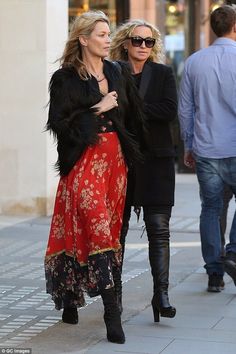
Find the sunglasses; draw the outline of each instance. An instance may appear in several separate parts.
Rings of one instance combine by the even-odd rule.
[[[141,46],[143,42],[145,42],[145,46],[148,48],[153,48],[154,44],[155,46],[156,39],[150,37],[144,38],[138,36],[134,36],[132,37],[128,37],[129,40],[130,38],[132,45],[132,46],[136,47],[140,47]]]

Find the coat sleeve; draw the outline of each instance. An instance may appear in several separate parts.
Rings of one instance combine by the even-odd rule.
[[[78,83],[74,79],[72,74],[61,69],[54,73],[51,79],[49,86],[50,97],[48,121],[47,122],[46,128],[52,132],[57,139],[65,139],[73,143],[88,142],[88,144],[94,143],[94,137],[96,129],[97,120],[93,109],[86,107],[81,104],[81,98],[79,99],[80,88],[78,87]]]
[[[163,121],[168,122],[172,121],[176,118],[177,114],[177,93],[176,84],[173,72],[171,68],[166,66],[165,75],[163,81],[163,85],[162,100],[155,102],[148,102],[148,97],[144,102],[144,111],[148,120],[155,120],[160,122]]]
[[[86,107],[80,102],[83,102],[81,88],[78,82],[78,78],[74,79],[74,74],[63,69],[59,69],[52,76],[49,86],[50,97],[48,121],[47,122],[46,129],[52,132],[57,142],[58,160],[55,166],[62,176],[63,175],[67,174],[81,155],[87,146],[95,144],[98,140],[97,118],[93,111],[90,107]]]

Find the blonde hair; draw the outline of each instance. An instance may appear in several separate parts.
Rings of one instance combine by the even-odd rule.
[[[94,29],[98,21],[99,22],[104,22],[110,25],[108,17],[101,11],[89,11],[84,13],[80,16],[75,18],[74,22],[72,23],[70,31],[69,38],[66,44],[62,57],[59,59],[62,67],[67,67],[71,66],[75,68],[80,76],[83,80],[87,80],[89,76],[87,71],[86,66],[82,59],[82,47],[79,40],[79,36],[83,35],[88,37]]]
[[[152,49],[148,60],[161,63],[165,62],[164,61],[164,53],[162,40],[160,31],[156,27],[149,23],[144,20],[136,19],[137,20],[132,20],[125,23],[119,26],[116,31],[112,37],[112,41],[110,49],[110,60],[122,60],[127,61],[128,59],[127,52],[124,48],[125,41],[131,36],[133,31],[136,27],[143,26],[150,28],[152,33],[152,37],[156,39],[155,45]]]

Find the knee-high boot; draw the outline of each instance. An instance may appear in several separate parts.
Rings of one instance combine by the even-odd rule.
[[[113,268],[113,273],[114,289],[117,305],[120,313],[121,315],[123,311],[122,300],[122,280],[121,278],[122,266],[121,264],[121,268]]]
[[[123,222],[120,235],[120,241],[122,249],[122,256],[121,265],[119,269],[114,269],[113,272],[113,277],[114,283],[115,293],[120,314],[123,312],[122,299],[122,278],[121,280],[123,264],[125,248],[125,242],[129,227],[130,211],[124,214]]]
[[[110,288],[102,291],[101,294],[104,306],[104,321],[106,325],[107,331],[107,337],[108,341],[116,343],[123,344],[125,341],[125,336],[122,327],[121,322],[121,318],[116,299],[114,288]]]
[[[78,316],[78,312],[77,308],[73,303],[74,298],[74,294],[73,292],[68,290],[66,293],[64,300],[64,307],[62,315],[62,321],[65,323],[73,324],[77,324],[79,320]]]
[[[129,227],[129,219],[124,219],[123,222],[120,235],[120,242],[122,249],[122,267],[123,265],[124,256],[125,250],[125,245],[126,237],[128,233]]]
[[[170,218],[168,214],[147,214],[144,219],[146,226],[147,233],[149,244],[149,259],[153,278],[154,294],[152,300],[152,304],[154,316],[154,321],[159,323],[159,315],[170,318],[174,317],[176,313],[176,309],[170,305],[169,300],[168,294],[169,278],[169,262],[170,258],[169,241],[170,234],[169,233],[169,218]]]
[[[131,215],[131,206],[130,204],[126,202],[126,204],[124,210],[122,225],[120,235],[120,243],[122,247],[122,266],[123,264],[125,248],[126,237],[128,233],[129,227],[129,223]]]

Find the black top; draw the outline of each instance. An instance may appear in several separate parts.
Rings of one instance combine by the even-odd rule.
[[[139,89],[142,75],[142,71],[141,73],[135,74],[133,74],[133,78],[135,82],[136,87]]]

